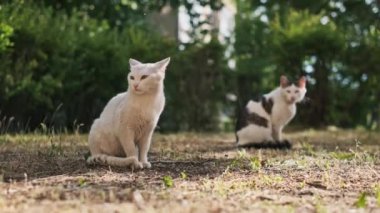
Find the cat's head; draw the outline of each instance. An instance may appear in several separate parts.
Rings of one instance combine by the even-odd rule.
[[[130,91],[133,93],[138,95],[145,94],[153,93],[157,91],[162,87],[165,76],[166,67],[167,67],[170,61],[170,57],[155,63],[142,63],[134,59],[129,59],[130,68],[130,72],[128,75],[129,92]]]
[[[288,104],[292,104],[301,102],[304,98],[307,90],[306,89],[306,77],[302,76],[298,81],[294,83],[289,81],[287,77],[282,75],[280,78],[280,84],[281,92],[285,100]]]

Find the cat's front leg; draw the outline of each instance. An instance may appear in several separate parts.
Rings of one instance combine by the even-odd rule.
[[[280,126],[273,125],[272,128],[272,136],[274,140],[278,142],[282,141],[282,127]]]
[[[122,146],[126,155],[128,158],[131,157],[136,159],[134,163],[131,166],[134,168],[138,169],[142,169],[143,167],[143,166],[138,160],[137,150],[136,145],[134,141],[134,136],[133,131],[130,131],[126,130],[121,134],[120,139],[119,139]]]
[[[148,153],[150,146],[154,128],[150,128],[152,129],[149,129],[139,142],[138,144],[139,150],[139,159],[142,164],[144,168],[151,168],[151,164],[148,160]]]

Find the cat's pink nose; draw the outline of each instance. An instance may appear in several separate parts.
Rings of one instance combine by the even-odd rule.
[[[293,102],[297,99],[295,97],[291,97],[291,101]]]
[[[134,84],[136,85],[133,85],[136,90],[138,88],[138,84]]]

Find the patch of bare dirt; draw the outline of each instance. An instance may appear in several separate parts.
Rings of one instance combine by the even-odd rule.
[[[0,182],[0,211],[5,212],[45,212],[78,211],[112,212],[116,211],[131,212],[286,212],[345,212],[380,211],[380,147],[379,134],[360,131],[310,131],[286,134],[293,144],[292,150],[244,149],[236,149],[233,134],[196,134],[188,133],[168,135],[155,135],[150,154],[153,169],[137,170],[102,166],[90,167],[85,164],[85,156],[87,152],[86,135],[0,135],[0,167],[2,182]]]

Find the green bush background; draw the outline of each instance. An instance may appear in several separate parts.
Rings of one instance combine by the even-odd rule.
[[[322,0],[310,2],[299,0],[285,1],[233,1],[237,8],[235,30],[228,43],[220,43],[213,31],[201,30],[203,25],[209,23],[193,22],[192,41],[185,44],[154,33],[154,27],[148,24],[143,14],[158,10],[167,3],[174,7],[185,6],[192,20],[199,18],[199,14],[193,13],[193,1],[145,1],[141,0],[107,1],[25,1],[18,0],[0,2],[0,131],[31,131],[43,124],[58,130],[73,130],[80,127],[85,132],[111,97],[127,88],[126,76],[129,70],[128,59],[132,57],[147,62],[159,60],[168,56],[172,57],[165,83],[167,105],[159,123],[160,131],[202,131],[231,130],[238,104],[226,98],[228,94],[236,94],[242,103],[277,86],[280,74],[285,74],[291,77],[308,76],[308,102],[300,106],[295,123],[306,126],[321,127],[331,125],[346,127],[362,126],[368,129],[379,128],[380,96],[380,65],[379,6],[377,1],[332,1]],[[217,11],[222,7],[222,0],[199,1]],[[205,42],[205,36],[210,36],[212,40]],[[232,60],[237,66],[227,66]]]

